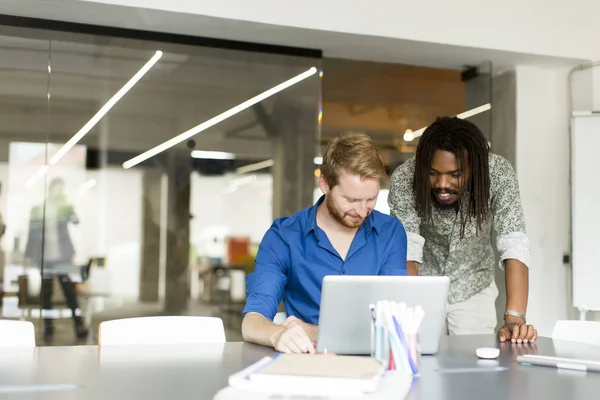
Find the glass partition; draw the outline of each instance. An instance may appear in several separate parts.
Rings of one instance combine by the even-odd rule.
[[[39,325],[40,310],[39,305],[41,278],[39,271],[26,257],[26,252],[38,254],[42,252],[42,240],[29,240],[31,235],[41,238],[40,224],[43,219],[44,192],[32,187],[30,178],[46,165],[49,111],[49,81],[50,41],[38,32],[24,29],[0,27],[0,111],[1,115],[0,136],[0,255],[2,318],[16,319],[27,318]]]
[[[187,315],[218,316],[224,320],[227,340],[240,340],[241,311],[245,301],[245,274],[252,269],[255,250],[274,217],[286,215],[310,205],[319,139],[318,113],[320,105],[320,58],[253,52],[81,34],[6,28],[0,37],[3,127],[0,137],[0,180],[4,188],[0,209],[7,226],[2,242],[5,257],[2,311],[5,317],[34,320],[39,345],[96,344],[99,323],[111,319],[157,315]]]
[[[241,311],[245,301],[245,275],[252,270],[257,246],[274,218],[289,215],[312,204],[318,197],[319,158],[325,145],[342,130],[367,131],[378,143],[389,172],[415,154],[419,131],[440,115],[454,115],[476,110],[470,117],[491,140],[489,107],[490,99],[490,65],[454,70],[331,59],[295,55],[248,51],[0,26],[0,108],[3,123],[0,132],[0,212],[2,216],[2,317],[33,320],[40,345],[95,344],[100,323],[110,319],[158,315],[189,315],[222,317],[228,341],[240,340]],[[377,208],[386,213],[388,182],[384,182]]]

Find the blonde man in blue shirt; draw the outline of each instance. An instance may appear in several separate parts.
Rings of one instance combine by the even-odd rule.
[[[242,333],[245,341],[273,347],[277,351],[288,353],[314,353],[317,336],[322,280],[327,275],[406,275],[407,238],[404,228],[397,218],[380,213],[374,209],[380,189],[380,179],[386,175],[384,163],[372,139],[364,133],[343,133],[330,143],[324,154],[319,183],[323,195],[314,205],[291,216],[275,220],[260,244],[256,259],[254,272],[247,277],[247,301],[243,312]],[[282,299],[288,317],[282,325],[272,323]]]

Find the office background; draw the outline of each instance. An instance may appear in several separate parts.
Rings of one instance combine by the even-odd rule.
[[[65,299],[56,281],[39,280],[39,273],[49,273],[50,234],[54,221],[48,211],[40,214],[45,226],[45,241],[32,242],[32,210],[50,210],[54,180],[63,180],[61,197],[73,207],[78,221],[67,225],[74,251],[70,276],[75,282],[81,313],[92,330],[89,337],[76,343],[95,343],[98,323],[108,319],[147,315],[216,315],[226,320],[229,341],[239,339],[245,275],[251,271],[256,248],[273,219],[309,206],[320,196],[317,183],[322,148],[342,130],[368,131],[376,141],[390,171],[413,155],[419,140],[412,134],[440,115],[455,115],[490,103],[490,62],[459,70],[322,57],[319,50],[254,45],[225,41],[209,42],[181,36],[160,37],[137,31],[114,31],[77,25],[66,30],[42,29],[30,27],[3,25],[0,32],[3,128],[1,133],[3,160],[0,178],[3,186],[1,210],[7,227],[2,240],[5,262],[3,273],[3,317],[31,319],[42,329],[41,318],[47,312],[59,328],[43,344],[66,344],[75,340]],[[237,106],[240,111],[174,146],[131,165],[144,152]],[[249,107],[240,107],[246,101],[314,68],[315,73]],[[473,117],[491,141],[490,112]],[[40,303],[43,290],[53,284],[52,311]],[[388,213],[387,179],[377,208]],[[45,253],[44,262],[37,266],[32,253]],[[128,92],[118,96],[129,81]]]
[[[411,155],[415,143],[404,139],[408,129],[419,129],[438,114],[456,114],[489,101],[492,111],[477,116],[476,122],[487,134],[494,150],[508,158],[517,168],[532,248],[529,318],[546,335],[556,320],[572,316],[569,288],[570,266],[563,256],[569,251],[568,123],[570,90],[574,109],[591,109],[600,101],[593,83],[600,81],[595,69],[569,74],[573,66],[600,57],[592,39],[598,28],[592,21],[566,18],[580,3],[519,9],[518,18],[498,10],[472,18],[476,3],[464,0],[464,11],[445,21],[441,2],[435,15],[413,3],[408,11],[401,3],[377,7],[352,3],[342,15],[331,2],[319,4],[320,15],[336,15],[340,18],[323,20],[313,15],[311,1],[292,10],[266,4],[218,6],[214,4],[177,2],[166,4],[121,0],[56,2],[28,10],[15,1],[3,2],[0,12],[14,15],[224,39],[230,42],[174,40],[172,35],[132,35],[122,30],[78,27],[56,22],[19,27],[26,21],[2,17],[3,50],[12,52],[3,69],[5,124],[2,134],[5,170],[0,208],[8,227],[2,241],[7,267],[25,244],[28,207],[43,204],[47,180],[27,190],[14,170],[36,172],[94,113],[160,47],[164,58],[80,143],[54,172],[65,175],[67,195],[80,215],[80,225],[70,227],[76,250],[75,263],[86,265],[90,258],[105,258],[104,292],[92,301],[91,327],[104,318],[166,312],[201,314],[221,313],[230,317],[227,327],[235,327],[240,273],[226,278],[220,268],[205,283],[196,270],[229,263],[227,248],[242,248],[235,262],[245,273],[258,239],[274,217],[308,205],[313,198],[321,148],[339,129],[364,129],[377,139],[390,170]],[[154,165],[124,170],[120,164],[135,155],[312,66],[323,72],[323,78],[314,76],[263,103],[268,117],[276,111],[296,113],[297,130],[310,139],[303,158],[285,166],[286,142],[269,138],[260,109],[249,109],[197,136],[195,149],[233,152],[236,160],[191,159],[191,149],[183,145],[170,153],[159,169]],[[242,182],[236,168],[271,160],[274,165],[244,175]],[[294,48],[274,48],[247,44],[231,49],[232,39]],[[187,182],[177,192],[167,183],[183,176]],[[282,189],[291,170],[300,184]],[[532,19],[538,22],[535,36],[529,30]],[[181,215],[168,207],[180,201],[178,209]],[[514,21],[509,32],[505,29],[506,20]],[[72,332],[64,326],[65,341]],[[230,236],[241,240],[227,244]],[[358,14],[362,24],[352,23]]]

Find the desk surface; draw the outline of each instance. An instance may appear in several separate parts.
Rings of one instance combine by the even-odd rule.
[[[227,385],[228,376],[267,355],[273,354],[273,350],[249,344],[229,342],[223,345],[175,346],[105,347],[100,350],[97,346],[44,347],[22,351],[3,350],[0,359],[0,397],[20,399],[171,399],[211,399],[217,391]],[[502,344],[498,364],[509,368],[500,372],[457,373],[457,368],[482,368],[475,355],[476,347],[499,346],[494,336],[445,336],[438,356],[423,356],[421,360],[422,375],[416,379],[408,399],[497,399],[520,398],[564,399],[595,398],[600,392],[600,373],[585,373],[516,364],[516,356],[525,353],[578,357],[600,360],[600,347],[541,338],[536,345],[524,345]],[[38,392],[6,393],[9,386],[23,385],[22,389],[36,385]]]

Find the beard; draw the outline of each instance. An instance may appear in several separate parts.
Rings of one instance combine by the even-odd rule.
[[[326,195],[325,198],[325,203],[328,211],[331,216],[339,223],[343,226],[349,228],[358,228],[363,225],[366,219],[370,215],[369,211],[365,217],[358,221],[347,220],[344,218],[348,216],[353,217],[359,217],[358,215],[349,213],[343,213],[337,210],[335,206],[331,197]]]
[[[462,194],[455,190],[449,189],[431,189],[431,197],[433,201],[433,205],[437,208],[442,210],[453,209],[457,208]],[[441,202],[437,196],[443,193],[448,194],[456,199],[450,202]]]

